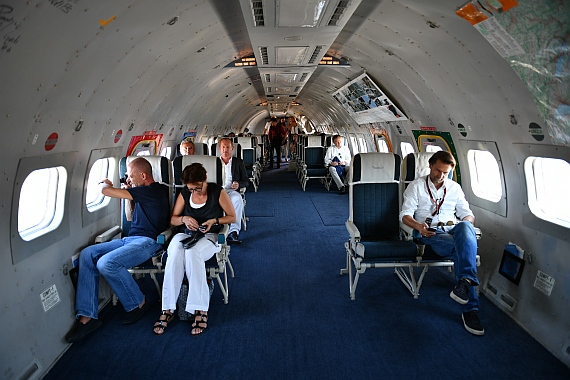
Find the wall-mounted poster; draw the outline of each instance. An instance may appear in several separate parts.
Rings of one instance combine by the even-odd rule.
[[[364,73],[341,88],[332,95],[347,111],[354,120],[359,124],[363,124],[377,122],[381,122],[401,120],[407,120],[407,118],[392,102],[365,73]]]

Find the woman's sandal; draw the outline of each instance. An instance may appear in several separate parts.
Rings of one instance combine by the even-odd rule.
[[[174,317],[174,314],[167,311],[163,310],[159,318],[155,323],[153,327],[153,331],[155,335],[160,335],[164,334],[165,330],[168,326],[169,323],[173,321]],[[165,318],[164,319],[161,317],[165,316]]]
[[[199,335],[204,332],[207,327],[208,316],[207,313],[204,313],[200,311],[197,311],[194,317],[194,321],[192,325],[191,335],[195,336]]]

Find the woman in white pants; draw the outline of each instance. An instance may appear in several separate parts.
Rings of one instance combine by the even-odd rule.
[[[236,218],[235,211],[228,195],[223,188],[215,183],[208,183],[206,171],[200,163],[195,163],[186,167],[183,171],[181,179],[185,186],[175,202],[170,221],[173,226],[185,225],[185,233],[180,233],[174,236],[168,248],[168,255],[165,270],[162,294],[162,313],[153,327],[154,334],[162,335],[169,323],[173,320],[176,303],[184,276],[188,279],[189,287],[186,305],[186,311],[194,314],[191,335],[200,335],[207,327],[207,313],[209,305],[209,290],[206,280],[205,262],[213,256],[220,248],[217,242],[217,236],[222,224],[229,224],[235,222]],[[197,233],[199,228],[206,235],[190,248],[185,250],[181,241],[189,237],[189,234]]]

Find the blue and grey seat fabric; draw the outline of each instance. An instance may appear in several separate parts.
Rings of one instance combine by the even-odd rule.
[[[303,158],[300,164],[300,181],[303,189],[305,192],[306,184],[310,179],[319,179],[325,186],[328,191],[330,184],[327,178],[328,169],[325,165],[324,158],[326,153],[326,149],[324,146],[324,136],[308,136],[305,140],[306,145],[303,148]]]
[[[355,293],[359,278],[368,268],[388,268],[407,267],[411,268],[416,264],[418,252],[416,244],[412,241],[401,240],[399,223],[400,171],[400,156],[390,153],[361,153],[354,156],[352,163],[352,169],[349,173],[349,217],[345,224],[351,238],[345,243],[346,253],[346,268],[341,270],[341,274],[349,273],[349,289],[351,299],[355,300]]]
[[[156,277],[157,274],[165,272],[161,261],[162,255],[165,251],[168,243],[173,235],[173,230],[169,228],[157,237],[157,242],[162,245],[152,258],[136,266],[129,269],[129,272],[137,277],[141,277],[145,275],[149,275],[153,281],[160,298],[161,294],[161,287]],[[171,208],[173,204],[174,190],[171,161],[164,157],[160,156],[143,156],[151,164],[153,177],[157,183],[161,183],[167,186],[171,189],[170,204]],[[121,215],[121,226],[116,226],[96,237],[95,243],[100,243],[109,241],[116,237],[123,237],[128,235],[132,223],[126,219],[125,204],[126,200],[122,200]],[[120,178],[124,178],[127,172],[127,167],[130,162],[139,157],[135,156],[128,156],[122,158],[119,163],[119,174]],[[113,305],[117,302],[116,296],[113,296]]]
[[[259,162],[259,158],[258,153],[260,148],[256,146],[256,137],[252,136],[250,137],[238,137],[237,141],[241,147],[242,154],[242,158],[244,162],[247,172],[248,177],[250,181],[254,187],[254,191],[257,192],[260,180],[261,170],[260,171],[261,166]]]
[[[229,259],[230,247],[226,241],[229,227],[226,223],[218,234],[218,243],[221,249],[216,254],[205,263],[206,267],[207,275],[216,279],[221,290],[225,304],[228,303],[229,297],[228,276],[226,266],[228,267],[232,278],[235,276],[233,268]],[[212,156],[195,156],[183,156],[175,158],[173,162],[176,196],[179,194],[183,186],[181,179],[183,169],[190,164],[197,162],[202,164],[206,170],[209,182],[214,182],[223,186],[223,172],[221,158]]]

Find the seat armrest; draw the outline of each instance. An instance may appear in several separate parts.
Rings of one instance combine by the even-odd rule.
[[[120,236],[122,230],[120,226],[113,226],[113,227],[102,233],[97,236],[96,235],[95,242],[96,244],[110,241],[118,235]]]
[[[402,234],[402,240],[409,241],[413,240],[413,233],[414,229],[412,227],[408,226],[402,222],[400,222],[400,227]]]
[[[359,241],[360,239],[360,234],[358,229],[354,223],[352,221],[348,220],[345,223],[347,229],[351,238],[352,239],[356,239],[354,240]]]
[[[222,227],[222,228],[218,233],[218,244],[225,244],[226,242],[226,238],[228,234],[229,230],[229,226],[228,224],[224,224]]]
[[[172,237],[173,236],[175,227],[171,226],[170,227],[157,236],[157,243],[163,245],[167,243]]]

